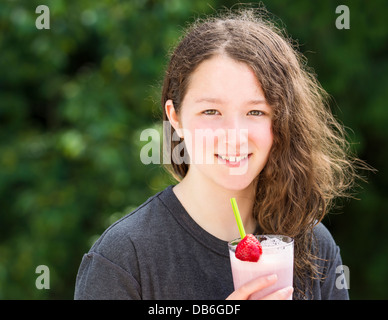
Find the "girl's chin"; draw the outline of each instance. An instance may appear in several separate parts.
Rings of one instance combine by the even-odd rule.
[[[215,181],[219,186],[226,190],[233,191],[243,191],[248,189],[253,186],[253,184],[255,180],[253,179],[242,179],[237,176],[233,176],[235,177],[230,177],[222,179]]]

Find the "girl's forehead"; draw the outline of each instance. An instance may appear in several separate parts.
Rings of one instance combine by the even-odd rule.
[[[190,76],[186,95],[192,96],[197,100],[205,99],[226,100],[233,97],[240,96],[246,96],[247,99],[254,100],[262,99],[264,96],[261,86],[252,68],[247,64],[222,55],[218,55],[202,62]]]

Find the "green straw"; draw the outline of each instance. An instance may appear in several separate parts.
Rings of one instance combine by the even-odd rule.
[[[238,227],[240,234],[242,240],[246,236],[243,224],[241,218],[235,198],[231,198],[230,200],[231,202],[234,214]]]

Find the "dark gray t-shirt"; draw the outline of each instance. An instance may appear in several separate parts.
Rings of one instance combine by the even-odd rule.
[[[171,186],[150,198],[134,211],[116,222],[105,231],[83,258],[77,276],[75,290],[75,299],[169,299],[205,300],[224,299],[234,291],[227,242],[215,237],[204,230],[191,218],[173,192]],[[342,265],[339,249],[329,232],[321,223],[315,227],[314,233],[318,241],[320,256],[323,260],[319,262],[325,273],[325,280],[314,280],[312,291],[306,298],[313,299],[348,299],[347,289],[338,289],[335,284],[337,276],[336,271],[337,266]]]

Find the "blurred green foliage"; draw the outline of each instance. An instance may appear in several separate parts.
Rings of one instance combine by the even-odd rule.
[[[90,0],[14,1],[4,0],[0,5],[0,299],[72,299],[76,274],[83,255],[105,228],[155,193],[174,182],[159,165],[142,165],[139,155],[141,147],[146,143],[139,140],[140,132],[149,127],[159,128],[161,119],[159,93],[169,50],[177,41],[184,26],[196,17],[211,13],[224,6],[231,7],[236,1],[207,0],[203,1],[157,0]],[[388,111],[386,107],[388,80],[388,8],[384,0],[369,2],[359,0],[353,1],[268,0],[263,2],[268,9],[281,20],[291,36],[296,39],[325,89],[332,95],[332,110],[349,129],[349,137],[358,155],[379,171],[368,176],[369,184],[362,183],[357,200],[346,201],[325,222],[341,248],[343,261],[350,269],[350,296],[355,299],[388,299],[388,239],[387,192],[388,188],[387,141]],[[340,30],[335,28],[335,8],[341,4],[348,4],[350,11],[350,30]],[[38,290],[35,286],[35,268],[42,264],[50,267],[50,290]],[[50,30],[39,30],[35,27],[36,7],[44,3],[50,8]]]

